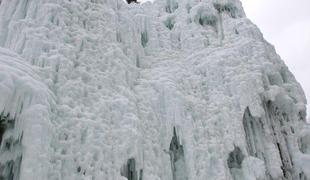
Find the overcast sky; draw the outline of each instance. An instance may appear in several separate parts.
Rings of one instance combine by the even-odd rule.
[[[264,35],[265,38],[274,45],[278,53],[288,66],[302,86],[310,104],[310,9],[310,0],[241,0],[242,2],[248,18],[252,20],[260,29]],[[310,118],[310,106],[308,106],[308,118]],[[144,2],[149,0],[140,0]]]

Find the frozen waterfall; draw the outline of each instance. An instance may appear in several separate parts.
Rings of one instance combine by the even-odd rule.
[[[157,0],[153,3],[127,3],[122,0],[0,0],[0,179],[6,180],[193,180],[310,180],[310,127],[306,122],[306,98],[300,85],[276,52],[273,46],[266,42],[258,28],[246,17],[240,0]]]

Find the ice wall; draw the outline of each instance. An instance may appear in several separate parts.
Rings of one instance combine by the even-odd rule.
[[[0,48],[0,95],[1,93],[0,108],[1,112],[0,117],[0,179],[8,180],[31,179],[43,179],[47,177],[48,171],[49,153],[50,149],[49,145],[50,139],[52,133],[50,116],[53,104],[53,95],[43,83],[37,70],[29,65],[20,57],[16,54],[6,49]]]
[[[248,20],[239,0],[158,0],[153,3],[127,4],[121,0],[2,0],[0,8],[0,58],[4,59],[1,74],[4,85],[0,87],[0,95],[7,95],[0,103],[2,112],[0,126],[1,147],[0,162],[0,177],[27,180],[59,179],[158,180],[252,180],[275,179],[304,180],[310,177],[309,126],[305,124],[306,110],[306,101],[303,90],[270,44],[265,41],[258,28]],[[6,148],[5,140],[16,145]]]

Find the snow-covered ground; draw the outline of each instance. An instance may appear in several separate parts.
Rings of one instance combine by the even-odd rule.
[[[11,86],[4,84],[0,89],[1,94],[5,95],[17,89],[35,99],[34,103],[41,106],[28,112],[28,119],[10,115],[20,111],[21,102],[27,102],[28,96],[6,99],[17,106],[4,106],[3,110],[8,117],[1,117],[0,123],[10,120],[24,122],[14,128],[0,124],[0,128],[5,137],[10,132],[18,133],[23,146],[13,147],[20,152],[9,160],[0,156],[0,164],[5,170],[0,172],[2,176],[8,177],[14,174],[24,180],[43,179],[84,179],[173,180],[282,179],[302,179],[306,176],[310,177],[309,150],[310,128],[305,124],[306,118],[305,96],[299,84],[270,44],[265,41],[257,27],[246,18],[240,2],[236,0],[158,0],[154,3],[134,4],[129,5],[120,0],[3,0],[0,7],[0,35],[1,57],[14,64],[8,66],[12,71],[4,70],[1,74],[17,77],[9,82],[13,85],[19,85],[25,75],[30,80],[19,88],[6,88]],[[25,74],[17,74],[21,69]]]

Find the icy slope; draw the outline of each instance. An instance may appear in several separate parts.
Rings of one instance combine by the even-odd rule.
[[[7,155],[0,156],[0,173],[0,177],[27,180],[57,179],[70,180],[88,179],[127,180],[226,180],[276,179],[304,180],[310,177],[310,127],[305,124],[306,119],[305,96],[300,86],[271,45],[264,40],[258,28],[247,19],[238,0],[158,0],[153,3],[127,5],[121,0],[3,0],[0,6],[0,46],[9,50],[0,49],[0,57],[4,57],[3,66],[13,71],[1,71],[4,77],[15,77],[0,88],[2,96],[17,91],[25,92],[35,99],[33,107],[40,103],[40,107],[28,112],[27,118],[10,115],[20,111],[21,102],[27,101],[27,95],[17,98],[6,95],[3,101],[0,131],[2,141],[12,132],[19,141],[18,145],[7,150],[13,158],[7,159]],[[18,87],[24,76],[31,78],[24,86]],[[22,122],[22,125],[14,125],[7,126],[10,120]],[[7,146],[1,141],[1,149]],[[6,105],[7,101],[15,105]],[[17,74],[20,70],[25,74]]]

